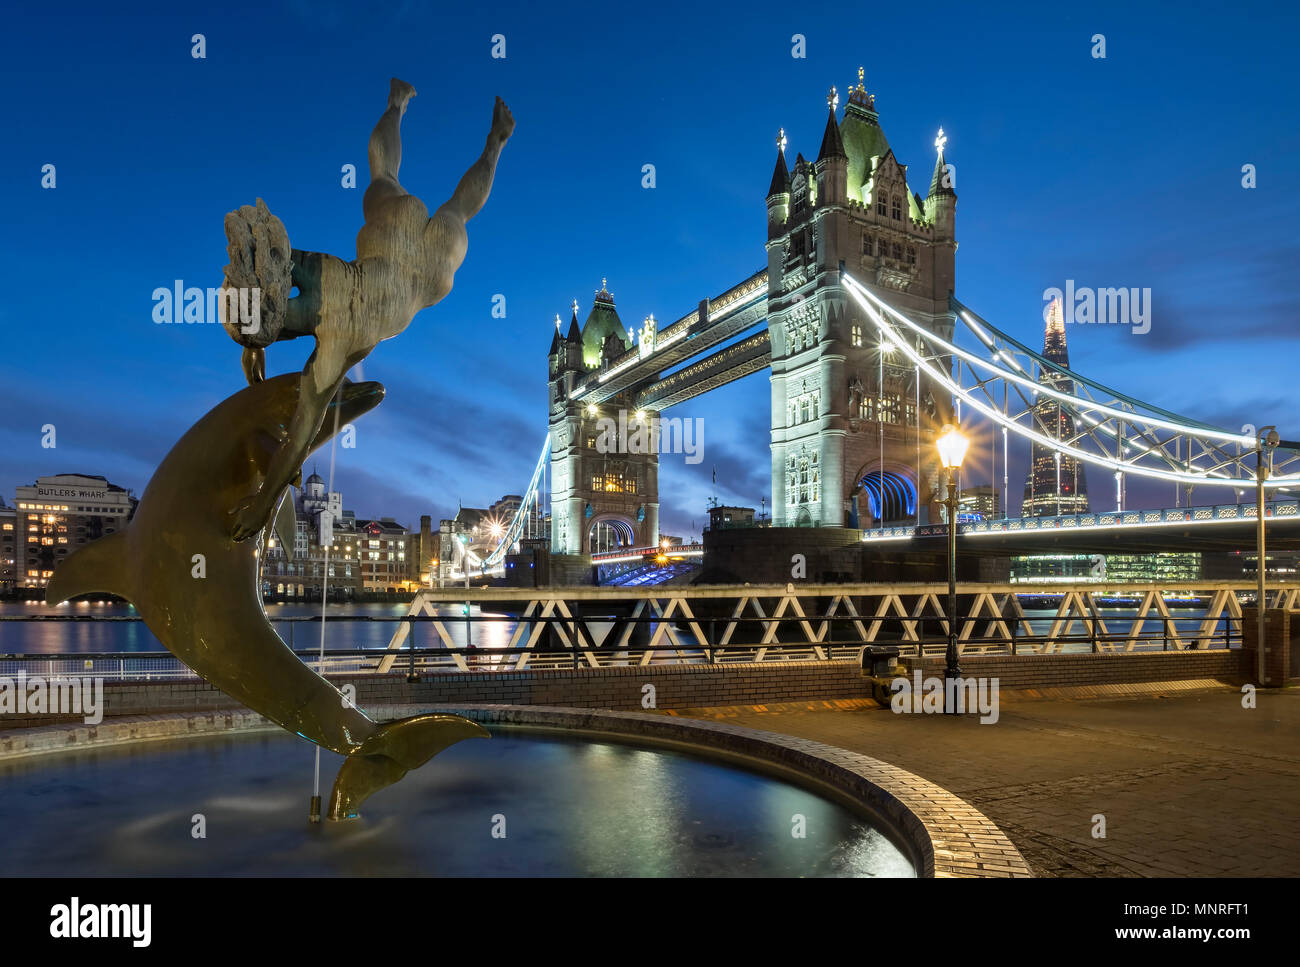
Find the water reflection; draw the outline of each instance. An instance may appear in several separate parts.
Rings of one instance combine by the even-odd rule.
[[[306,821],[312,758],[311,746],[292,737],[273,734],[223,737],[22,760],[0,766],[0,795],[6,803],[7,848],[0,856],[0,875],[95,875],[118,874],[756,876],[914,875],[910,865],[888,839],[837,804],[777,780],[680,754],[551,734],[497,729],[492,740],[463,742],[371,799],[358,823],[312,827]],[[206,817],[206,839],[191,836],[193,815]],[[792,816],[807,819],[805,839],[792,836]],[[324,753],[323,776],[333,776],[339,757]],[[495,815],[505,817],[505,838],[492,836]]]

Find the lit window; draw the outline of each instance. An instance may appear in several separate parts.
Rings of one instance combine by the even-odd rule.
[[[861,326],[854,324],[851,329],[851,333],[852,345],[859,348],[862,344],[862,333]]]

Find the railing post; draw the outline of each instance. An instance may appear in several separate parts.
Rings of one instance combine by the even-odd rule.
[[[408,626],[408,636],[410,644],[409,649],[409,660],[407,682],[414,683],[420,680],[416,670],[415,645],[415,623],[412,619],[408,618],[407,622]]]
[[[472,654],[471,649],[473,648],[472,637],[471,606],[469,600],[466,600],[464,613],[465,623],[465,657],[467,666],[472,663]]]
[[[578,617],[580,610],[579,602],[575,599],[573,603],[571,622],[571,646],[573,651],[572,666],[576,671],[579,667],[578,656]]]
[[[708,637],[706,643],[706,653],[707,659],[710,664],[714,664],[714,659],[713,648],[716,643],[716,619],[710,617],[709,622],[709,628]]]

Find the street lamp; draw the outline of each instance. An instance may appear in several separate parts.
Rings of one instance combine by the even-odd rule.
[[[956,471],[960,469],[970,441],[953,424],[945,424],[936,442],[941,464],[947,474],[948,542],[948,611],[949,630],[946,654],[945,682],[960,678],[957,642],[956,562],[957,504],[955,481]],[[945,696],[955,693],[955,689],[945,688]],[[956,709],[944,709],[951,712]]]
[[[1264,483],[1269,474],[1273,452],[1281,441],[1274,425],[1260,428],[1257,435],[1256,494],[1257,591],[1256,618],[1257,676],[1261,686],[1265,684],[1266,672],[1265,649],[1266,621],[1265,605],[1266,593],[1266,570],[1265,518],[1266,511]]]

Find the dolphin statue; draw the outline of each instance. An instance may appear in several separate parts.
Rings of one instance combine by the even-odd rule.
[[[286,729],[346,757],[333,785],[328,811],[331,820],[356,818],[361,802],[461,739],[490,736],[486,729],[463,717],[426,713],[380,725],[352,706],[337,688],[305,664],[287,646],[268,621],[261,601],[259,541],[236,542],[230,537],[233,508],[262,485],[273,454],[285,438],[298,401],[299,373],[261,381],[237,392],[207,413],[176,443],[154,473],[127,528],[81,547],[60,564],[47,587],[46,602],[58,603],[89,592],[111,592],[129,600],[165,647],[207,682]],[[385,394],[381,383],[344,381],[309,449],[313,451],[333,436],[336,429],[377,406]],[[293,527],[281,538],[292,548]]]

